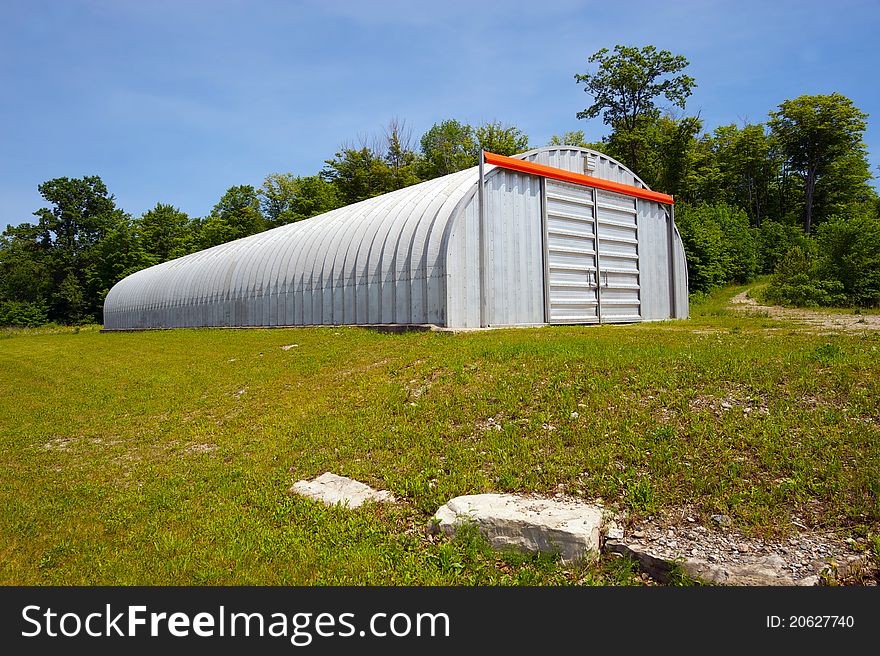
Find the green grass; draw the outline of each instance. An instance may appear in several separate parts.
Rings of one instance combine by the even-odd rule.
[[[494,553],[475,535],[452,540],[428,537],[424,527],[437,507],[455,495],[493,491],[553,493],[559,489],[641,515],[656,515],[685,506],[704,522],[713,513],[729,514],[746,533],[778,537],[795,530],[791,521],[877,540],[880,504],[880,335],[812,335],[767,318],[738,316],[725,309],[728,298],[743,288],[716,293],[694,308],[689,321],[619,326],[498,330],[466,334],[416,333],[392,336],[350,327],[271,330],[193,330],[101,334],[92,329],[6,332],[0,340],[0,471],[0,584],[632,584],[640,582],[629,563],[609,560],[592,567],[565,567],[552,557]],[[326,507],[288,494],[292,481],[334,471],[392,491],[402,503],[350,511]]]

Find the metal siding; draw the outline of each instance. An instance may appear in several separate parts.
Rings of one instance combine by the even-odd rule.
[[[668,213],[664,207],[657,203],[648,201],[639,201],[639,237],[641,297],[642,319],[647,320],[662,320],[670,317],[669,258],[669,242],[667,229]]]
[[[488,278],[487,323],[495,326],[544,324],[543,307],[543,256],[541,248],[541,181],[539,177],[494,168],[487,182],[486,195],[488,254]],[[523,272],[537,272],[525,280]]]
[[[677,229],[675,227],[675,272],[674,276],[676,288],[676,312],[675,316],[678,318],[689,318],[688,275],[686,258],[682,241]]]
[[[197,253],[132,274],[112,288],[105,302],[105,327],[111,329],[227,325],[300,325],[318,323],[438,323],[469,328],[480,325],[479,215],[476,167]],[[540,178],[487,166],[487,317],[491,325],[525,325],[545,322],[544,238]],[[654,297],[669,298],[668,278],[657,273],[660,260],[658,225],[663,209],[647,202],[637,218],[623,210],[632,199],[611,196],[602,200],[608,207],[599,207],[600,264],[608,266],[609,284],[601,289],[618,320],[637,320],[641,300],[641,319],[663,318],[663,304]],[[591,175],[631,185],[646,186],[622,165],[595,151],[565,146],[542,148],[519,157],[574,172],[585,172],[586,157],[593,161]],[[676,230],[674,267],[678,316],[687,316],[686,261]],[[548,247],[571,246],[571,235],[547,234]],[[566,217],[556,217],[557,229]]]

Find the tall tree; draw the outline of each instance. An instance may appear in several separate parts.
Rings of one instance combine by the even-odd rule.
[[[326,166],[320,175],[325,180],[333,184],[343,204],[351,204],[392,190],[392,173],[382,155],[365,146],[359,149],[345,148],[336,154],[335,158],[326,161]]]
[[[838,93],[826,95],[805,95],[781,103],[778,110],[770,113],[770,128],[778,139],[788,164],[792,170],[802,176],[804,185],[804,203],[803,224],[805,232],[810,233],[814,220],[814,199],[817,183],[841,158],[855,155],[864,157],[864,145],[861,140],[866,127],[867,115],[859,110],[849,98]]]
[[[261,186],[257,191],[260,201],[262,212],[268,223],[274,227],[289,223],[293,220],[290,214],[291,205],[299,192],[299,179],[292,173],[274,173],[267,175]]]
[[[187,254],[195,249],[192,232],[190,219],[188,215],[169,204],[157,203],[155,207],[147,211],[133,223],[133,228],[140,243],[140,247],[150,264],[157,264]]]
[[[100,311],[102,291],[107,283],[97,269],[96,245],[109,233],[128,218],[116,207],[115,200],[99,176],[87,176],[82,178],[56,178],[38,186],[40,193],[52,206],[37,210],[39,238],[45,250],[52,286],[48,301],[50,319],[66,323],[76,323],[87,320],[96,320]]]
[[[760,227],[763,218],[766,214],[769,201],[771,179],[773,175],[773,164],[771,156],[771,141],[762,124],[747,124],[741,128],[734,124],[717,127],[714,132],[714,151],[716,156],[724,190],[723,200],[737,205],[747,212],[753,225]]]
[[[201,235],[202,247],[209,247],[258,233],[269,227],[261,212],[259,198],[253,186],[249,185],[231,186],[213,209],[210,215],[201,225]]]
[[[661,112],[656,102],[662,96],[674,106],[683,108],[696,83],[693,78],[681,72],[689,65],[684,57],[649,45],[641,48],[616,45],[612,54],[605,47],[589,57],[588,64],[599,64],[595,73],[575,74],[576,81],[585,85],[584,91],[593,96],[593,103],[576,116],[581,119],[592,119],[602,114],[604,123],[609,125],[624,146],[624,163],[638,174],[649,131]]]
[[[291,173],[274,173],[267,176],[258,192],[265,218],[274,227],[298,221],[335,209],[340,203],[336,189],[333,184],[317,176],[298,177]]]
[[[423,179],[430,179],[462,170],[476,164],[475,158],[476,146],[473,127],[453,119],[449,119],[433,126],[421,138],[420,143],[423,156],[422,165],[420,173]]]
[[[52,291],[52,275],[47,246],[42,239],[43,235],[38,226],[28,223],[24,223],[17,226],[7,226],[0,238],[0,325],[38,325],[48,320],[49,298]]]
[[[385,141],[384,160],[390,171],[390,183],[391,189],[400,189],[416,183],[420,181],[417,171],[419,163],[419,157],[413,146],[412,132],[403,121],[394,118],[389,123],[384,132]]]
[[[474,134],[475,140],[475,154],[478,159],[480,150],[484,150],[501,155],[510,156],[529,150],[529,143],[528,136],[520,129],[515,126],[506,126],[499,122],[493,121],[477,127]]]

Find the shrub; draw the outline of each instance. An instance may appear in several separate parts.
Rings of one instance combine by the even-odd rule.
[[[836,217],[822,223],[816,230],[816,241],[822,257],[817,272],[824,279],[839,281],[846,296],[850,303],[867,307],[880,305],[880,219],[874,216],[863,214],[863,215],[845,219]]]
[[[805,248],[795,245],[777,264],[775,272],[763,293],[763,299],[774,304],[804,307],[838,305],[847,303],[841,282],[834,279],[823,279],[819,274],[819,261],[815,254],[815,248],[811,243]]]
[[[774,221],[765,221],[756,232],[759,267],[761,273],[773,273],[778,263],[794,247],[809,248],[810,240],[799,226],[782,224]]]
[[[41,304],[25,301],[6,300],[0,302],[0,325],[4,326],[27,327],[33,327],[42,325],[47,323],[47,308]]]
[[[723,203],[714,205],[681,206],[676,215],[676,223],[682,238],[688,262],[690,292],[708,292],[729,282],[749,282],[759,270],[759,252],[754,233],[749,227],[748,217],[741,209]]]

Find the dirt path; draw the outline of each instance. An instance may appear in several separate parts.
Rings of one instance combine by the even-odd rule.
[[[860,333],[880,330],[880,315],[866,315],[831,313],[805,309],[762,305],[755,300],[747,296],[748,290],[735,296],[731,299],[730,308],[739,311],[765,314],[774,319],[784,320],[802,324],[812,332],[820,334],[830,334],[842,332],[849,333]]]

